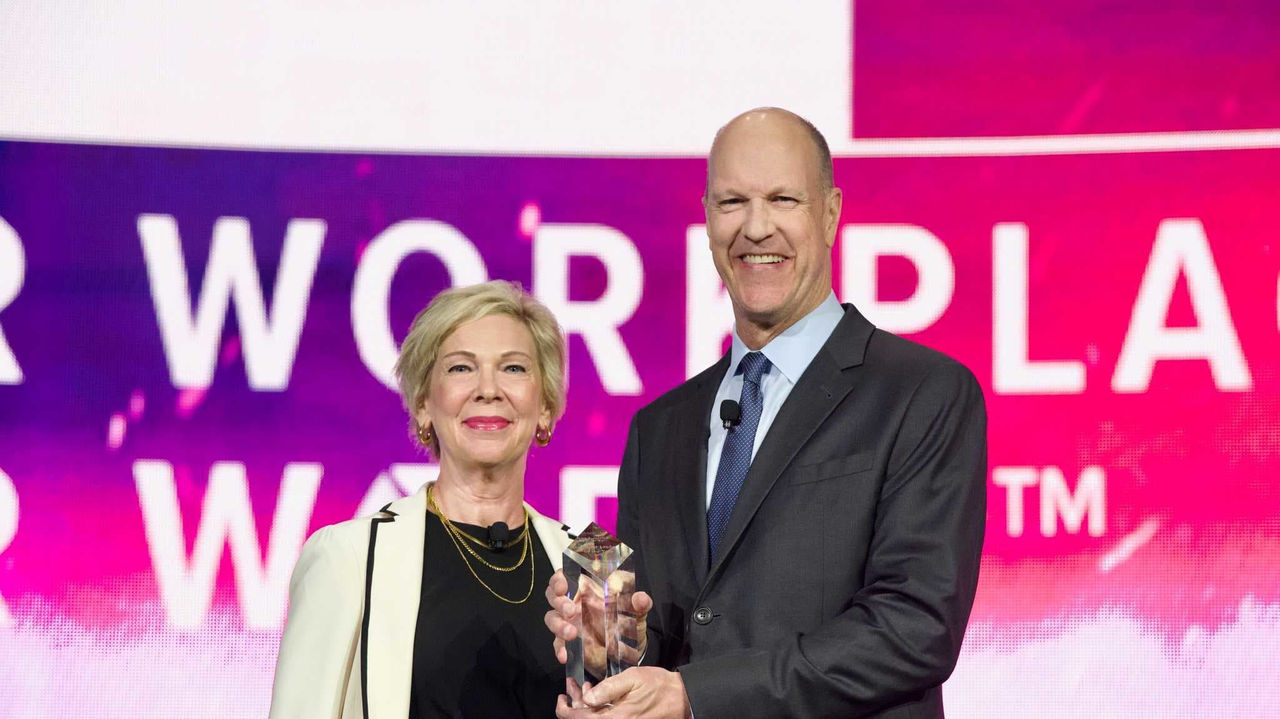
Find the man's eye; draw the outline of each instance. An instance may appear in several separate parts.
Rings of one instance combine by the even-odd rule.
[[[774,198],[775,202],[780,204],[791,205],[798,203],[798,199],[788,196],[778,196]]]
[[[741,198],[730,198],[719,201],[720,207],[729,207],[743,204],[744,200]]]

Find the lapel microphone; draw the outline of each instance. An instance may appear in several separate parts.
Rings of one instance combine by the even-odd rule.
[[[740,423],[742,412],[740,404],[736,401],[732,399],[724,399],[720,406],[720,417],[726,430],[730,429]]]
[[[489,548],[494,551],[500,552],[504,550],[511,538],[511,533],[509,527],[503,522],[497,522],[487,527],[488,540]]]

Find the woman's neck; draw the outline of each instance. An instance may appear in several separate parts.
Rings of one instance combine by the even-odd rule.
[[[504,522],[510,527],[521,526],[524,521],[523,488],[523,467],[512,467],[505,470],[494,468],[477,468],[465,472],[442,461],[439,477],[433,488],[434,501],[440,512],[451,521],[480,526],[487,526],[496,522]]]

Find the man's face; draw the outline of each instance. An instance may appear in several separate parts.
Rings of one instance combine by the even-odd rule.
[[[794,119],[774,113],[752,113],[737,119],[722,131],[714,146],[708,164],[708,188],[704,201],[711,252],[718,271],[730,295],[739,325],[744,319],[756,327],[785,329],[822,302],[831,289],[831,253],[842,200],[838,189],[823,190],[817,164],[817,152],[807,132]]]

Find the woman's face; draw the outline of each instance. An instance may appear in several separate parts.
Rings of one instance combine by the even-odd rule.
[[[490,468],[522,463],[537,426],[549,427],[550,416],[542,401],[541,382],[532,335],[521,322],[507,315],[491,315],[459,325],[443,342],[430,376],[428,397],[415,416],[421,426],[430,428],[438,439],[441,463],[461,468]]]

